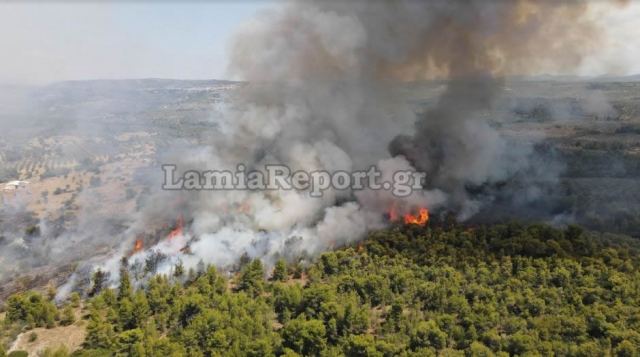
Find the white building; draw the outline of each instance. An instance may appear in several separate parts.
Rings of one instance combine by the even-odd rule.
[[[6,183],[2,186],[2,203],[5,204],[12,202],[14,202],[17,196],[25,197],[23,195],[29,195],[29,191],[28,188],[29,182],[27,181],[14,180]]]
[[[26,181],[14,180],[15,181],[11,181],[4,184],[3,191],[8,193],[11,192],[15,192],[20,189],[26,189],[29,183],[30,182]]]

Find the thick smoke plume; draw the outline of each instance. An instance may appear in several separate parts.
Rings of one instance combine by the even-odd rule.
[[[410,1],[297,2],[262,14],[242,28],[232,45],[231,72],[249,83],[233,93],[209,145],[176,150],[166,160],[181,163],[180,170],[196,168],[233,169],[240,163],[254,170],[270,163],[286,164],[293,170],[357,170],[375,164],[388,176],[396,169],[414,168],[428,173],[425,189],[398,202],[405,210],[417,206],[450,209],[467,218],[489,197],[468,192],[519,176],[544,173],[527,157],[533,153],[532,143],[512,143],[505,139],[491,126],[486,114],[503,89],[503,77],[565,70],[577,66],[584,55],[595,48],[600,40],[596,26],[588,20],[587,3],[574,1]],[[188,217],[189,229],[177,242],[163,242],[130,258],[147,258],[158,251],[171,257],[160,271],[168,269],[178,260],[191,267],[202,261],[228,267],[244,254],[267,259],[311,254],[359,239],[368,229],[385,225],[384,214],[397,199],[386,191],[329,191],[321,198],[310,198],[307,192],[292,191],[179,193],[182,197],[160,192],[132,229],[122,253],[131,248],[134,237],[158,210],[176,215],[173,209],[159,209],[158,202],[180,202],[178,212]],[[439,101],[419,114],[402,98],[401,83],[428,79],[442,80],[443,90]],[[101,266],[105,270],[117,271],[119,255]]]
[[[531,143],[521,143],[516,147],[502,138],[490,125],[486,114],[502,91],[504,76],[564,70],[577,66],[584,55],[595,48],[599,41],[599,31],[587,16],[587,4],[572,1],[548,2],[518,1],[433,1],[353,2],[297,2],[283,10],[264,14],[240,33],[233,48],[232,71],[254,84],[238,95],[235,115],[229,115],[235,126],[223,145],[226,158],[239,153],[238,160],[253,160],[266,153],[279,162],[301,164],[296,154],[304,149],[306,157],[336,155],[340,158],[326,158],[325,163],[341,162],[343,166],[323,165],[326,170],[369,165],[387,157],[405,157],[415,168],[428,173],[428,189],[446,192],[448,205],[464,218],[476,212],[479,202],[467,196],[467,188],[505,180],[524,171],[546,171],[547,176],[556,174],[556,167],[530,168]],[[399,82],[438,78],[447,80],[439,102],[417,117],[394,90]],[[375,211],[384,204],[376,202],[367,208]],[[436,205],[444,203],[437,199],[423,205]],[[309,169],[308,163],[297,166]]]

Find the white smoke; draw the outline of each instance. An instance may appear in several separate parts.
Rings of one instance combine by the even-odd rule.
[[[507,179],[529,166],[527,145],[512,149],[482,116],[502,90],[502,81],[496,78],[530,67],[535,69],[574,66],[597,39],[592,25],[580,20],[586,6],[576,2],[447,1],[421,2],[408,0],[395,2],[296,2],[260,16],[240,30],[232,48],[231,71],[250,83],[234,92],[223,112],[218,132],[205,147],[176,149],[172,157],[182,171],[190,168],[232,170],[240,163],[254,170],[273,163],[288,165],[292,170],[352,171],[376,164],[387,178],[396,170],[418,168],[430,175],[426,189],[401,200],[386,191],[327,190],[319,199],[304,191],[233,191],[160,193],[144,211],[119,253],[121,257],[131,251],[136,230],[143,230],[150,217],[185,214],[190,222],[184,235],[170,241],[164,240],[129,258],[133,261],[146,259],[154,251],[170,256],[157,271],[165,272],[179,260],[189,269],[201,262],[230,267],[243,255],[272,262],[274,258],[316,254],[329,248],[355,242],[369,230],[385,226],[384,214],[395,201],[406,207],[424,206],[433,209],[445,206],[458,210],[462,218],[472,215],[483,202],[467,196],[466,185],[481,185]],[[398,80],[418,80],[442,76],[455,78],[434,109],[418,117],[397,91]],[[118,256],[96,266],[117,275]],[[565,22],[568,16],[572,16],[572,25]],[[393,141],[390,154],[387,147]]]

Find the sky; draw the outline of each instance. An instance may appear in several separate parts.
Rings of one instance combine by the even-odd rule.
[[[37,2],[0,1],[0,83],[25,84],[42,84],[63,80],[137,78],[218,79],[231,79],[227,73],[227,57],[229,43],[236,29],[263,9],[282,5],[273,0],[213,1],[162,1],[158,2],[100,1],[85,3],[77,1],[37,3]],[[573,74],[590,75],[619,74],[640,74],[640,1],[633,1],[624,9],[605,15],[593,12],[607,32],[607,45],[592,54]]]
[[[77,1],[37,3],[0,2],[0,82],[18,84],[38,84],[61,80],[119,78],[152,78],[210,79],[226,77],[228,43],[237,27],[250,19],[259,11],[275,5],[267,1],[230,1],[203,1],[181,2],[176,1],[144,2],[117,1],[109,3],[105,1],[82,3]]]

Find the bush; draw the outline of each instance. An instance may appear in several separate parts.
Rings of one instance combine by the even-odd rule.
[[[40,228],[36,225],[30,225],[32,226],[28,226],[25,230],[25,234],[30,237],[39,236],[40,234]]]
[[[73,324],[75,321],[75,315],[73,310],[71,306],[67,305],[63,310],[61,315],[60,324],[63,326],[67,326]]]
[[[41,357],[66,357],[70,356],[68,350],[65,346],[61,346],[55,349],[53,348],[47,348],[38,355]]]
[[[29,334],[28,340],[31,344],[31,342],[35,342],[38,338],[38,335],[34,332],[33,332]]]
[[[20,350],[16,350],[18,351],[13,351],[8,354],[7,357],[29,357],[29,356],[28,352]]]

